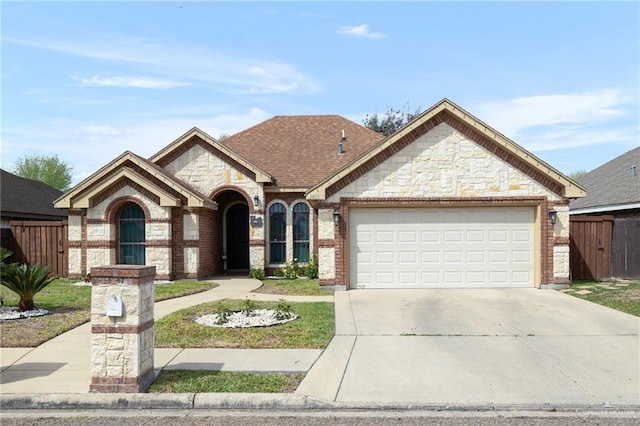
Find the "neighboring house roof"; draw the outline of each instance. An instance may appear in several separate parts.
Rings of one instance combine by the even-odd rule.
[[[357,158],[363,153],[385,138],[380,134],[338,115],[310,115],[308,116],[277,116],[225,139],[220,142],[276,178],[277,187],[307,189],[319,183]],[[337,145],[341,142],[343,129],[347,140],[342,141],[343,153],[339,154]]]
[[[640,208],[640,146],[619,156],[597,168],[578,179],[579,183],[587,188],[587,197],[577,200],[572,200],[570,204],[571,214],[591,213]],[[635,176],[632,170],[635,166]]]
[[[63,220],[67,218],[67,211],[54,208],[53,201],[58,198],[63,192],[42,182],[17,176],[6,171],[0,169],[0,215],[4,218],[13,220],[22,219],[47,220]]]
[[[138,185],[148,191],[150,195],[157,197],[160,206],[174,207],[179,206],[217,208],[216,204],[198,191],[187,184],[171,175],[155,164],[130,152],[126,152],[93,174],[69,191],[64,194],[55,201],[55,206],[59,208],[85,208],[90,207],[90,201],[106,191],[119,181],[127,181]]]
[[[529,170],[529,175],[545,186],[568,198],[585,197],[585,189],[580,185],[520,146],[447,99],[444,99],[418,116],[404,127],[335,172],[307,192],[307,198],[311,200],[323,200],[358,176],[362,175],[367,169],[367,164],[375,163],[379,158],[383,158],[402,148],[424,134],[443,121],[467,133],[475,133],[476,142],[483,142],[493,153],[500,151],[505,160]]]

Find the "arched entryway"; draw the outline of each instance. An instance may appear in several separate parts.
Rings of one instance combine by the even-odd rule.
[[[226,237],[227,259],[227,270],[244,270],[249,269],[249,209],[247,205],[243,203],[236,203],[229,207],[226,213]]]
[[[242,189],[227,185],[211,194],[211,199],[217,203],[218,209],[212,213],[214,226],[213,231],[213,249],[215,269],[216,273],[239,271],[249,272],[250,266],[250,249],[249,245],[250,235],[250,227],[251,199]]]

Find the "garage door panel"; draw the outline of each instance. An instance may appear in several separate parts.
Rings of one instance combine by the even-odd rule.
[[[534,213],[533,208],[503,208],[408,208],[404,209],[364,208],[351,209],[349,213],[349,235],[356,237],[350,239],[350,259],[351,283],[352,287],[373,288],[468,287],[532,287],[534,283],[533,227]]]
[[[374,238],[376,243],[394,243],[395,241],[395,233],[391,231],[377,231]]]
[[[441,235],[439,231],[431,230],[424,230],[422,231],[421,232],[421,242],[424,243],[439,243],[440,241]]]
[[[514,250],[512,253],[512,262],[515,263],[531,264],[532,263],[531,252],[526,250]]]
[[[470,285],[484,285],[487,279],[486,275],[484,271],[470,271],[466,273],[466,282]]]
[[[378,252],[377,252],[375,257],[378,264],[391,264],[395,263],[395,253],[393,252],[386,252],[380,251]]]
[[[467,262],[468,264],[479,263],[484,263],[486,258],[485,255],[486,253],[483,251],[468,251],[466,252],[467,258]]]
[[[508,253],[505,251],[490,251],[489,254],[489,263],[494,264],[502,264],[507,263],[508,259]]]
[[[452,286],[461,286],[463,283],[463,273],[459,271],[444,271],[443,276],[445,284]]]
[[[418,284],[419,283],[418,279],[418,275],[417,272],[403,272],[399,273],[399,282],[401,285],[414,286]]]
[[[418,240],[417,232],[416,231],[406,230],[401,230],[398,234],[398,241],[401,243],[416,243]]]
[[[457,264],[459,265],[463,263],[463,256],[464,258],[462,251],[445,251],[444,254],[444,263],[447,264]]]
[[[489,232],[489,243],[506,243],[508,240],[508,232],[505,230],[492,230],[490,231]]]
[[[363,243],[368,243],[372,241],[372,233],[369,231],[362,230],[358,230],[356,237],[358,242]]]
[[[440,262],[440,252],[432,251],[423,251],[422,254],[421,258],[423,264],[439,264]]]
[[[408,264],[413,265],[417,267],[418,263],[418,253],[415,251],[402,251],[398,253],[398,259],[399,263],[404,264]]]
[[[470,230],[466,232],[466,241],[470,243],[482,243],[486,242],[486,234],[484,230]]]

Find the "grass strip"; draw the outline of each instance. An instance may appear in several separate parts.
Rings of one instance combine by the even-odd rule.
[[[572,284],[571,289],[576,291],[567,292],[567,294],[620,311],[636,316],[640,316],[640,282],[630,282],[625,286],[616,286],[620,283],[616,281],[609,282],[595,281],[577,281]],[[575,292],[581,290],[587,290],[591,292],[590,294],[580,295]]]
[[[334,294],[331,291],[323,290],[319,287],[319,281],[316,279],[284,279],[270,280],[268,279],[263,281],[263,285],[252,292],[267,294],[290,295],[315,296],[330,296]]]
[[[55,280],[39,293],[35,295],[34,300],[37,308],[49,310],[49,315],[18,320],[0,321],[0,347],[35,347],[69,330],[89,321],[92,289],[90,285],[84,286],[73,285],[78,280],[61,279]],[[178,280],[168,284],[156,285],[155,297],[156,301],[198,293],[219,286],[215,283],[191,280]],[[1,285],[0,292],[5,306],[17,306],[19,299],[18,295]]]
[[[299,373],[257,373],[195,370],[164,370],[150,387],[148,393],[210,393],[214,392],[221,393],[293,393],[306,375]]]
[[[233,329],[200,325],[195,322],[196,317],[217,312],[223,306],[233,311],[240,311],[244,306],[244,300],[226,300],[198,305],[175,312],[157,321],[155,325],[155,339],[156,347],[173,348],[326,348],[334,333],[334,308],[332,302],[289,303],[295,313],[299,315],[298,319],[284,324],[266,327],[238,328]],[[255,305],[257,309],[273,309],[277,303],[256,301]]]

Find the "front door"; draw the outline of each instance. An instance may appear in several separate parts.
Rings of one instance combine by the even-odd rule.
[[[236,204],[229,208],[227,215],[227,269],[231,270],[244,269],[249,269],[249,210],[246,204]]]

